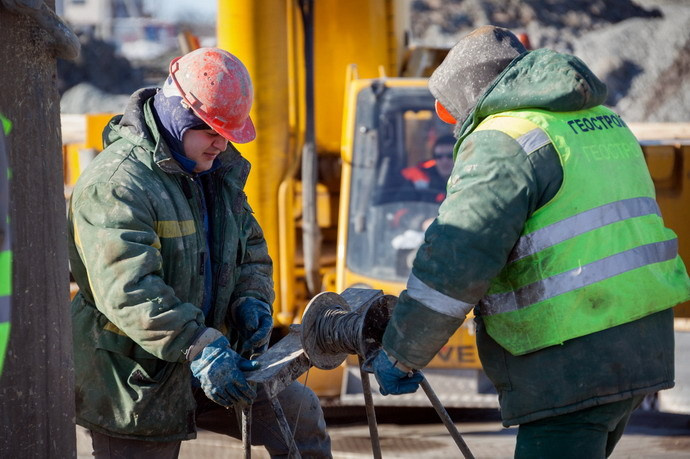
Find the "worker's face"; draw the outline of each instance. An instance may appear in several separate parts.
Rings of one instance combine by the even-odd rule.
[[[187,158],[196,162],[196,166],[194,170],[197,173],[209,170],[217,156],[227,148],[228,141],[211,129],[196,130],[194,129],[188,129],[183,136],[183,143],[184,153]]]
[[[450,177],[454,164],[453,159],[453,153],[454,145],[448,144],[446,145],[442,144],[438,144],[434,150],[433,156],[436,162],[436,167],[439,173],[442,177],[446,178]]]

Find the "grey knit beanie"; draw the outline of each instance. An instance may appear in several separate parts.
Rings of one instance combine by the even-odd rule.
[[[445,59],[433,73],[430,78],[428,85],[432,94],[455,118],[460,126],[465,121],[481,96],[493,81],[510,63],[514,59],[526,51],[516,36],[507,29],[489,25],[480,27],[461,39],[449,52]]]

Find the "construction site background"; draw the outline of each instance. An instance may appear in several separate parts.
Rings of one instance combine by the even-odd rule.
[[[683,0],[572,0],[566,1],[532,0],[413,0],[408,2],[411,28],[410,44],[449,48],[460,38],[478,26],[490,24],[506,27],[517,33],[527,32],[532,48],[546,47],[578,55],[607,85],[610,92],[606,104],[629,122],[681,122],[690,120],[690,79],[684,77],[690,72],[690,3]],[[160,85],[167,72],[167,62],[181,51],[174,49],[154,59],[129,60],[115,52],[117,46],[81,33],[82,51],[77,62],[58,61],[58,71],[62,113],[122,112],[129,93],[143,86]],[[179,24],[181,31],[190,24]]]

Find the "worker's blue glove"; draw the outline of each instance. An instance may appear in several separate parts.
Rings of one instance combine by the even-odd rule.
[[[239,302],[233,309],[232,313],[234,321],[238,328],[238,331],[242,340],[242,345],[240,349],[240,355],[249,357],[258,354],[262,354],[267,349],[273,325],[271,306],[266,303],[251,297],[247,297],[239,301]]]
[[[243,372],[258,369],[260,365],[258,362],[245,359],[232,350],[226,337],[222,335],[204,347],[191,361],[191,370],[194,376],[199,380],[201,387],[208,398],[223,406],[228,407],[234,403],[241,403],[250,404],[256,396],[256,392],[247,381]]]
[[[380,392],[383,396],[391,394],[396,395],[411,393],[415,392],[424,377],[422,373],[410,371],[406,372],[401,370],[395,366],[383,349],[381,349],[365,369],[371,372],[373,372],[380,387]]]

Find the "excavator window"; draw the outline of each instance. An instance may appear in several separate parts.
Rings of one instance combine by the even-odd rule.
[[[388,87],[373,94],[362,91],[357,107],[357,123],[353,152],[353,167],[350,206],[350,229],[348,238],[347,263],[350,270],[366,276],[385,281],[404,282],[410,273],[412,260],[423,240],[424,230],[437,214],[439,206],[445,195],[445,184],[439,189],[425,188],[423,176],[416,186],[411,179],[430,171],[424,168],[433,168],[431,149],[436,139],[451,132],[450,126],[438,120],[433,111],[433,98],[425,87]]]

